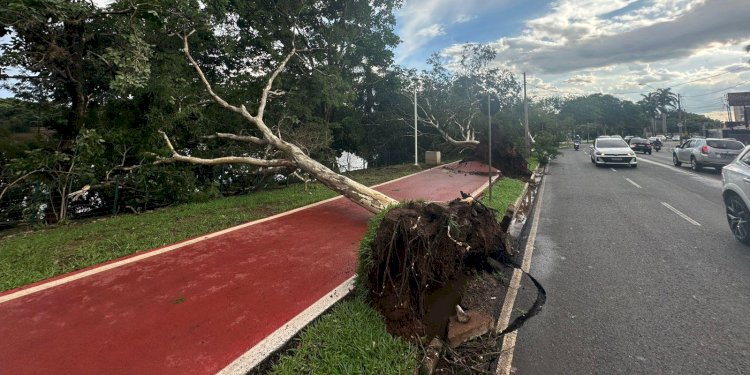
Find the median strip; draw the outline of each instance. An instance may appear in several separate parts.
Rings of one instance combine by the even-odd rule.
[[[679,216],[680,216],[692,224],[696,226],[701,226],[701,224],[691,218],[667,203],[663,202],[660,203],[672,211]]]

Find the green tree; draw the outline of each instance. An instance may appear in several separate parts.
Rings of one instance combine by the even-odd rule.
[[[98,100],[109,90],[123,92],[131,87],[139,87],[145,84],[149,76],[148,61],[152,53],[150,46],[143,40],[144,34],[140,27],[139,8],[135,6],[121,7],[117,3],[106,9],[95,6],[92,2],[71,0],[3,0],[0,4],[0,35],[7,35],[11,39],[0,58],[0,76],[18,97],[40,100],[51,98],[56,102],[67,106],[67,121],[56,129],[63,141],[63,147],[69,147],[84,125],[89,104]],[[12,75],[7,73],[15,68],[23,73]]]

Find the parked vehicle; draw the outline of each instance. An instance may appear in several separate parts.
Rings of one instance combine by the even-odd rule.
[[[700,138],[693,138],[688,140],[673,150],[673,164],[678,167],[683,163],[690,163],[692,170],[698,170],[704,167],[713,167],[719,174],[722,167],[730,163],[744,148],[744,144],[736,140],[731,139],[711,138],[704,139]]]
[[[622,138],[608,137],[599,137],[594,142],[589,151],[591,162],[597,166],[608,165],[608,164],[629,166],[633,168],[637,167],[637,159],[636,155]]]
[[[641,152],[645,154],[652,154],[652,146],[651,142],[645,139],[641,138],[632,138],[629,144],[632,151],[637,152]]]
[[[679,135],[675,135],[671,137],[671,140],[674,141],[680,141],[681,139]]]
[[[665,142],[667,139],[668,138],[664,135],[656,135],[655,139],[656,138],[658,139],[662,142]]]
[[[736,239],[746,244],[750,244],[750,210],[747,208],[750,207],[750,146],[744,148],[737,158],[723,167],[722,180],[722,196],[725,204],[726,214],[729,226]]]

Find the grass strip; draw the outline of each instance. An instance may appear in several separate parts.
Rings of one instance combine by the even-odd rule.
[[[530,156],[528,160],[528,166],[529,170],[533,172],[540,164],[540,162],[537,157],[533,156]]]
[[[270,373],[274,375],[299,374],[380,374],[384,375],[413,374],[417,366],[416,356],[417,348],[402,339],[391,336],[386,330],[383,318],[361,298],[355,298],[334,306],[330,312],[308,327],[300,336],[298,346],[290,350],[289,354],[281,357]]]
[[[292,184],[283,188],[260,191],[249,195],[223,198],[200,203],[182,204],[145,213],[102,218],[93,221],[73,223],[0,238],[0,290],[6,290],[138,252],[165,245],[266,217],[336,196],[334,192],[318,184],[312,184],[306,192],[302,184]],[[421,171],[422,167],[410,165],[400,165],[352,172],[349,176],[366,185],[376,184]]]
[[[498,218],[500,218],[504,215],[508,205],[515,202],[523,191],[525,182],[515,179],[503,178],[492,185],[492,198],[490,201],[488,193],[483,194],[482,201],[485,205],[496,210]]]

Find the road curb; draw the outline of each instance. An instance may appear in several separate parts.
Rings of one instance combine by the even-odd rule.
[[[505,245],[506,251],[511,256],[519,254],[515,249],[520,249],[524,231],[526,231],[528,219],[531,215],[536,198],[536,192],[541,183],[543,176],[547,170],[546,164],[544,167],[538,166],[533,172],[529,182],[525,184],[521,194],[515,202],[509,205],[506,211],[506,216],[511,218],[510,222],[506,231]]]

